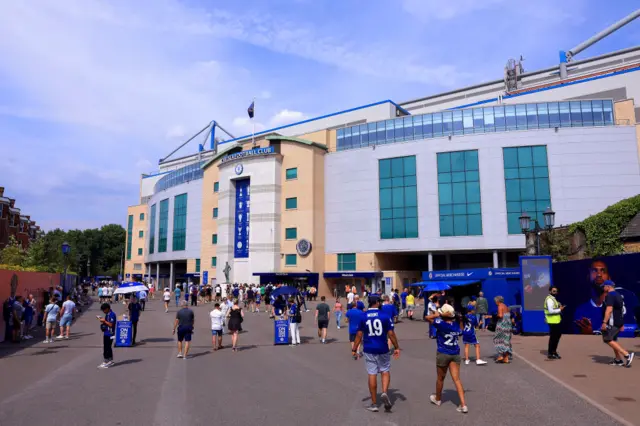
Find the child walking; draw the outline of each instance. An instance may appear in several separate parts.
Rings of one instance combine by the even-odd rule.
[[[476,365],[484,365],[488,363],[480,358],[480,346],[475,332],[478,322],[475,312],[475,306],[470,303],[467,307],[467,311],[466,315],[463,319],[462,330],[462,338],[464,345],[465,366],[470,363],[469,354],[469,349],[470,345],[475,345]]]

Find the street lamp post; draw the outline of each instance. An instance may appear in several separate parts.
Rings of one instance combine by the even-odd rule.
[[[90,278],[91,276],[90,268],[91,262],[89,257],[88,256],[87,263],[87,277]]]
[[[544,224],[544,228],[540,226],[539,222],[536,217],[532,219],[525,210],[519,218],[521,230],[525,235],[525,242],[526,240],[526,236],[529,231],[534,232],[536,236],[536,255],[540,255],[541,252],[540,247],[540,239],[541,231],[545,230],[549,231],[554,228],[555,222],[555,213],[550,207],[546,207],[548,208],[543,212]],[[531,230],[531,222],[533,221],[536,226]]]
[[[63,291],[66,291],[66,280],[67,276],[68,260],[68,256],[70,252],[70,246],[66,241],[62,244],[61,248],[63,256],[64,267],[63,286]]]

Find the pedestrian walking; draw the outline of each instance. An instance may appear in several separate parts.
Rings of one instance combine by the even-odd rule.
[[[336,300],[334,306],[334,314],[336,318],[337,329],[341,329],[341,324],[340,324],[343,313],[343,307],[339,297],[336,297]]]
[[[234,352],[237,352],[237,348],[238,336],[239,332],[243,330],[241,325],[243,321],[244,315],[242,308],[239,305],[238,299],[233,299],[233,305],[230,309],[227,315],[229,319],[228,322],[228,329],[231,334],[232,338],[232,348]]]
[[[222,299],[221,300],[222,289],[220,285],[218,284],[216,284],[215,289],[215,300],[216,302],[220,302]]]
[[[76,311],[76,305],[73,301],[70,295],[68,295],[65,302],[62,304],[62,308],[60,313],[59,334],[56,339],[69,339],[71,326],[72,324],[74,314]]]
[[[37,311],[37,302],[33,294],[29,294],[27,299],[25,302],[25,324],[24,339],[31,339],[34,337],[30,333],[33,328],[33,321]]]
[[[353,342],[355,342],[356,334],[357,334],[361,319],[363,318],[363,311],[357,308],[353,305],[345,314],[348,320],[349,328],[349,335],[350,349],[353,345]],[[357,349],[357,354],[353,357],[356,359],[363,356],[362,347],[361,343]]]
[[[146,306],[147,294],[147,292],[145,291],[140,291],[137,296],[138,298],[138,302],[139,302],[141,307],[141,311],[144,311]]]
[[[415,297],[412,292],[409,292],[405,298],[406,306],[407,312],[406,310],[406,315],[409,320],[413,320],[414,318],[413,317],[415,309]]]
[[[220,306],[220,303],[215,302],[214,308],[210,313],[211,326],[212,332],[212,340],[213,350],[216,351],[223,348],[222,341],[223,336],[224,320],[225,318]]]
[[[380,298],[372,297],[368,299],[369,308],[361,318],[355,340],[352,346],[352,357],[358,357],[358,348],[362,341],[363,345],[365,364],[368,376],[368,386],[371,398],[371,405],[366,409],[372,412],[378,412],[377,397],[377,375],[381,375],[382,392],[381,397],[386,411],[390,411],[392,407],[388,394],[388,390],[390,383],[390,377],[391,355],[389,349],[388,341],[392,342],[394,348],[393,357],[397,360],[400,356],[400,348],[394,330],[394,323],[392,318],[380,309]]]
[[[504,302],[504,298],[501,296],[496,296],[494,300],[498,308],[497,316],[498,320],[493,340],[498,357],[496,359],[496,363],[501,363],[506,364],[511,363],[509,359],[512,353],[511,336],[512,338],[512,327],[510,311]]]
[[[547,356],[548,360],[561,359],[561,358],[557,351],[558,344],[562,335],[561,315],[565,307],[558,302],[556,298],[558,291],[557,287],[550,285],[549,294],[545,299],[544,304],[544,312],[545,320],[549,327],[549,336]]]
[[[57,299],[54,295],[50,300],[50,302],[45,308],[45,314],[44,314],[46,322],[45,327],[45,341],[42,343],[53,343],[53,336],[55,331],[55,327],[59,312],[60,312],[60,308],[57,303]]]
[[[180,286],[179,285],[175,287],[174,291],[175,301],[176,307],[179,307],[180,303],[181,293],[182,295],[182,290]]]
[[[192,283],[189,289],[191,301],[191,306],[197,306],[198,302],[198,296],[199,292],[198,290],[198,286]]]
[[[181,301],[182,308],[176,314],[173,330],[173,334],[175,334],[177,330],[178,348],[178,353],[177,358],[182,358],[187,359],[195,323],[195,315],[193,311],[188,308],[188,300]],[[184,341],[184,347],[182,346]]]
[[[113,356],[113,350],[112,346],[115,335],[116,320],[117,320],[115,313],[112,311],[109,303],[103,303],[101,306],[101,310],[105,316],[96,316],[100,323],[100,327],[103,334],[103,363],[98,366],[98,368],[106,369],[114,365]]]
[[[476,301],[476,315],[479,325],[479,329],[486,329],[486,317],[488,314],[488,301],[484,296],[484,292],[480,292]]]
[[[128,306],[129,318],[132,324],[132,345],[135,345],[136,343],[137,332],[139,319],[140,317],[140,313],[143,309],[141,304],[136,297],[132,295],[130,302]]]
[[[11,338],[14,343],[18,343],[21,341],[23,324],[24,310],[23,303],[24,301],[22,296],[19,295],[15,297],[12,307],[10,320],[11,326],[12,331]],[[9,339],[10,335],[5,338]]]
[[[164,292],[163,293],[163,298],[164,302],[165,312],[166,314],[168,311],[169,303],[171,299],[171,294],[168,288],[165,288]]]
[[[612,348],[615,358],[609,363],[610,365],[630,367],[635,356],[635,353],[626,351],[617,341],[619,333],[624,330],[624,302],[622,296],[616,291],[614,282],[610,280],[605,280],[601,286],[605,294],[604,304],[605,308],[603,321],[601,327],[603,342]]]
[[[467,307],[467,313],[463,319],[461,326],[462,330],[462,338],[464,346],[465,364],[466,365],[470,364],[469,353],[469,348],[471,345],[475,346],[476,361],[476,365],[485,365],[488,363],[480,358],[480,345],[477,339],[476,332],[477,322],[477,318],[474,311],[475,307],[470,303]]]
[[[400,317],[404,315],[408,318],[408,307],[407,298],[409,294],[409,290],[405,287],[400,295],[401,308],[400,313]]]
[[[321,340],[322,344],[326,344],[327,331],[331,309],[325,301],[326,300],[325,296],[321,296],[321,303],[317,305],[315,315],[315,319],[318,325],[318,336]]]
[[[437,375],[436,390],[435,394],[430,395],[430,402],[436,406],[440,406],[444,381],[448,372],[450,373],[460,399],[460,404],[457,408],[457,412],[468,413],[468,408],[465,401],[464,389],[460,377],[460,349],[458,343],[458,339],[462,332],[459,323],[456,319],[454,308],[448,304],[444,304],[437,312],[431,315],[427,316],[427,320],[434,325],[436,331],[437,349],[436,359]]]
[[[301,308],[295,301],[294,297],[290,297],[288,301],[288,305],[287,316],[289,321],[289,325],[291,338],[291,346],[295,346],[301,343],[300,339],[299,326],[302,321],[301,312]]]

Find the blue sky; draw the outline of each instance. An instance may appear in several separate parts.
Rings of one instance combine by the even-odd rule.
[[[108,223],[126,223],[126,206],[138,203],[139,174],[155,170],[159,159],[214,118],[237,136],[251,131],[245,109],[256,96],[256,119],[259,130],[384,99],[401,101],[502,77],[506,60],[523,54],[527,71],[557,64],[559,49],[569,49],[637,8],[637,1],[555,0],[520,1],[512,0],[324,0],[217,1],[209,0],[35,0],[0,3],[0,186],[6,186],[6,195],[18,199],[17,206],[47,229],[96,227]],[[640,44],[640,22],[635,22],[579,55],[579,59]],[[182,152],[196,151],[196,144]]]

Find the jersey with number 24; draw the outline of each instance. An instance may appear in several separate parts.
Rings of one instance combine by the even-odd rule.
[[[449,323],[444,321],[440,318],[436,318],[433,325],[436,329],[437,347],[437,352],[449,355],[459,355],[460,351],[458,339],[461,334],[461,330],[459,324],[456,322]]]
[[[389,315],[375,308],[371,308],[364,313],[359,326],[358,330],[363,332],[363,352],[371,354],[384,354],[389,352],[387,332],[394,329],[393,320]]]

